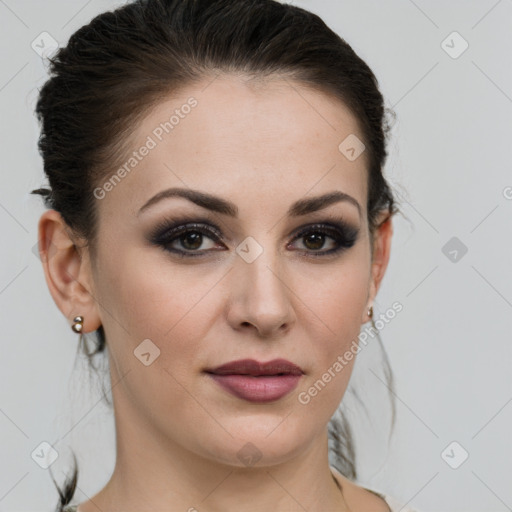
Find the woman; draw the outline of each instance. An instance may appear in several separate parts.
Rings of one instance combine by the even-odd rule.
[[[108,347],[116,430],[116,466],[105,488],[77,507],[68,506],[75,491],[77,472],[60,495],[59,510],[93,512],[162,510],[183,511],[387,511],[401,508],[394,498],[356,484],[349,436],[337,444],[338,467],[329,465],[329,423],[345,394],[355,359],[349,356],[363,324],[372,320],[374,301],[389,260],[395,202],[383,174],[387,125],[376,77],[350,46],[310,12],[270,0],[153,0],[133,2],[99,16],[76,32],[52,60],[50,80],[42,88],[36,110],[43,127],[39,144],[50,186],[33,192],[44,196],[47,209],[39,221],[40,248],[47,284],[56,303],[78,335],[96,332],[99,353]]]

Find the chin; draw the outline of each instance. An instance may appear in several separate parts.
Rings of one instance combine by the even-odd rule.
[[[225,425],[226,430],[234,436],[225,435],[220,439],[210,439],[212,445],[204,439],[202,441],[203,447],[208,453],[208,458],[231,467],[246,468],[278,465],[292,459],[305,450],[313,440],[314,434],[308,435],[303,428],[289,424],[286,429],[284,425],[287,421],[273,417],[272,421],[260,421],[246,417],[243,424],[240,420],[234,425]]]

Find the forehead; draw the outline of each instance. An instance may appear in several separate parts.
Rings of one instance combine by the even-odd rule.
[[[282,207],[309,193],[315,195],[334,190],[340,190],[356,197],[364,209],[366,197],[367,163],[365,151],[356,159],[347,158],[345,141],[353,137],[363,141],[357,120],[342,102],[324,93],[309,88],[289,79],[279,78],[251,83],[241,77],[228,75],[208,78],[184,88],[154,106],[137,126],[131,139],[130,150],[138,153],[137,157],[132,156],[132,165],[126,165],[129,155],[124,163],[123,182],[115,187],[102,207],[110,202],[123,201],[133,212],[152,195],[167,187],[182,186],[207,191],[247,205],[245,199],[272,195],[283,203],[283,193],[291,195]]]

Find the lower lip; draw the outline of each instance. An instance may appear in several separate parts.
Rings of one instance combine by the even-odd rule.
[[[219,385],[232,394],[242,399],[252,402],[262,403],[274,401],[283,397],[293,390],[297,385],[301,375],[261,376],[254,376],[235,374],[223,375],[209,374]]]

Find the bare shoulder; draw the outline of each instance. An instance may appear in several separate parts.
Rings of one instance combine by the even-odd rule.
[[[333,468],[333,472],[342,488],[345,499],[350,509],[354,512],[390,512],[390,507],[382,497],[376,493],[358,485],[345,477]]]

